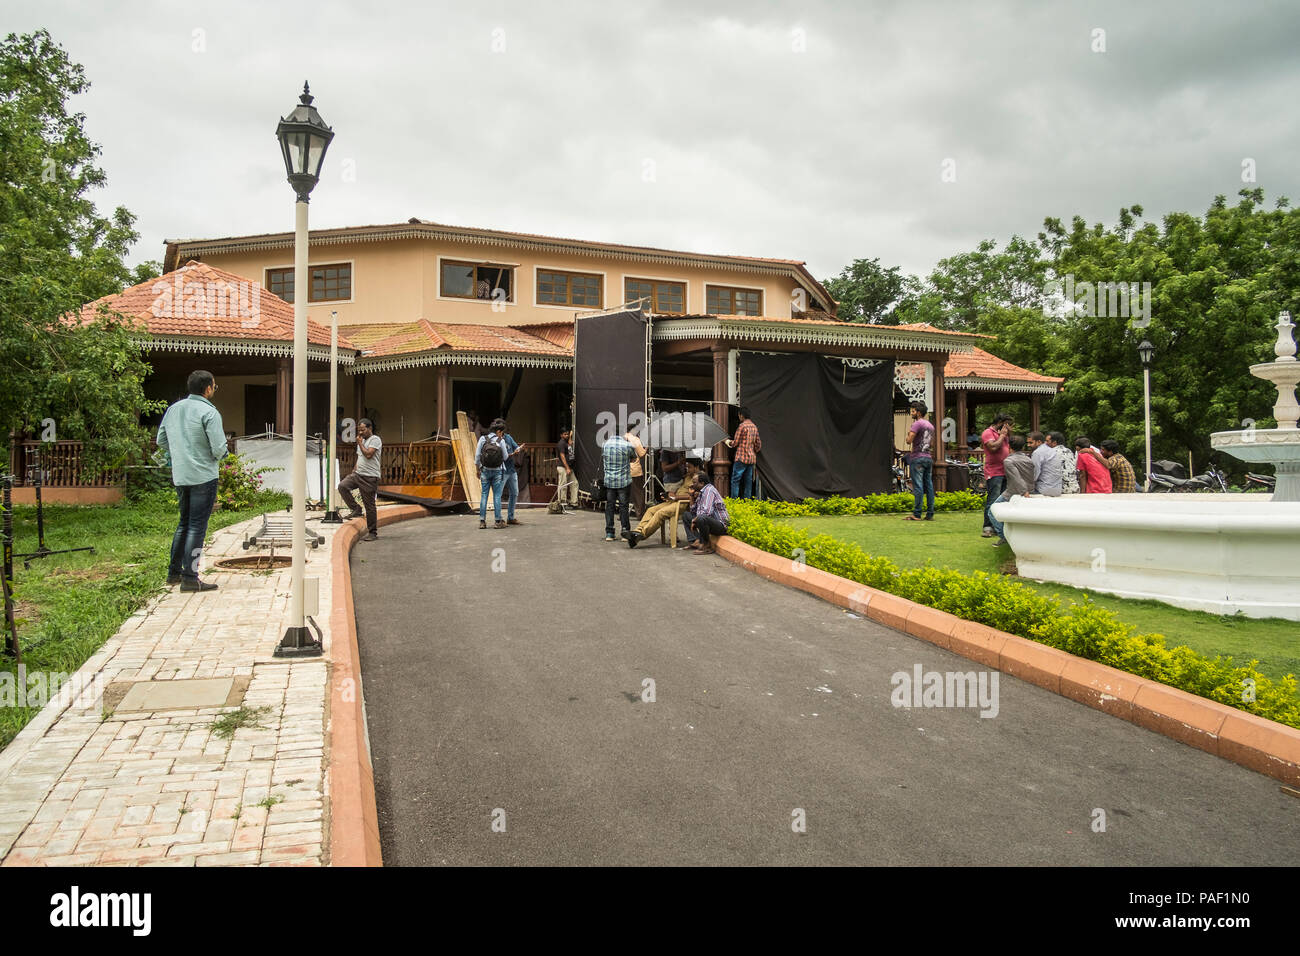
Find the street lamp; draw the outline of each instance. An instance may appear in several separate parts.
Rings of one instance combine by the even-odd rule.
[[[288,180],[296,193],[295,222],[293,403],[292,431],[293,457],[291,474],[293,498],[293,530],[290,623],[273,656],[282,657],[320,656],[322,644],[313,638],[306,624],[305,566],[306,554],[306,449],[307,411],[307,306],[309,295],[308,258],[308,206],[310,195],[317,182],[326,150],[334,135],[313,106],[308,86],[305,82],[299,105],[279,121],[276,132],[281,147]]]
[[[337,435],[337,352],[338,323],[337,311],[331,311],[330,385],[329,439],[326,447],[329,455],[326,471],[328,479],[328,488],[323,491],[327,509],[321,523],[341,524],[343,520],[339,514],[335,498],[335,487],[337,483],[337,477],[334,473],[334,465],[337,459],[336,439]]]
[[[1149,340],[1144,339],[1138,346],[1139,355],[1143,366],[1144,384],[1145,436],[1145,447],[1146,457],[1144,490],[1149,492],[1151,481],[1151,418],[1150,395],[1150,366],[1156,349]]]

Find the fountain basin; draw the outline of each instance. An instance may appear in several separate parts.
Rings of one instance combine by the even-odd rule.
[[[1273,502],[1300,502],[1300,431],[1294,427],[1243,431],[1218,432],[1211,435],[1211,447],[1217,451],[1222,451],[1240,460],[1255,463],[1276,465],[1276,486],[1273,496]]]
[[[1019,496],[993,506],[994,515],[1005,525],[1005,536],[1014,551],[1020,576],[1134,598],[1152,599],[1193,610],[1300,621],[1300,502],[1279,502],[1264,494],[1188,494],[1072,495],[1055,498]]]

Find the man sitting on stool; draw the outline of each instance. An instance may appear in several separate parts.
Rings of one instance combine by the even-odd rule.
[[[635,548],[640,541],[658,531],[665,521],[670,520],[675,522],[681,502],[689,501],[691,497],[689,489],[683,488],[680,481],[674,484],[673,491],[660,503],[648,508],[639,521],[638,525],[628,536],[628,548]],[[686,471],[692,475],[697,471],[693,465],[685,464]]]

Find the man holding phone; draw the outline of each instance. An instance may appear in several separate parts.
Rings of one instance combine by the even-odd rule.
[[[986,506],[984,512],[984,522],[983,537],[995,537],[996,533],[991,508],[1005,489],[1006,483],[1006,475],[1003,463],[1011,451],[1007,440],[1013,429],[1013,416],[1000,412],[993,420],[993,424],[981,434],[981,444],[985,452],[984,459],[984,472],[986,488]]]
[[[382,440],[374,434],[372,421],[366,417],[358,421],[357,436],[357,457],[354,471],[339,484],[338,489],[341,498],[349,509],[349,518],[361,517],[362,513],[351,493],[354,489],[360,492],[367,524],[368,534],[361,540],[368,541],[377,540],[377,520],[376,497],[381,472],[380,463]]]

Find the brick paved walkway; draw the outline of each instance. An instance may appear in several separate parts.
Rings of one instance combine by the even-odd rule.
[[[0,850],[4,865],[324,865],[327,861],[325,770],[330,601],[329,542],[338,527],[309,520],[308,529],[319,529],[327,543],[308,552],[307,575],[320,580],[320,613],[314,618],[324,632],[326,657],[285,662],[271,656],[287,625],[291,570],[255,573],[219,571],[212,567],[217,558],[249,555],[240,547],[247,523],[218,531],[204,553],[204,577],[219,584],[219,591],[193,595],[173,588],[127,620],[77,674],[89,687],[75,699],[73,681],[0,754]],[[247,689],[241,705],[258,713],[257,725],[236,729],[228,740],[213,732],[214,720],[237,707],[104,714],[104,692],[116,682],[181,680],[193,678],[233,678]]]

